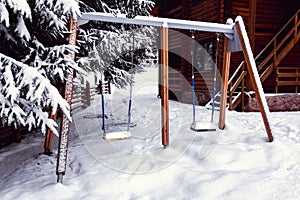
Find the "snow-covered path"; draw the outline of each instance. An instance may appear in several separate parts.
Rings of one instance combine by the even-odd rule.
[[[132,118],[136,126],[131,128],[132,138],[109,143],[102,140],[101,118],[98,118],[100,111],[100,96],[97,96],[91,107],[73,115],[74,121],[71,127],[67,172],[64,178],[64,184],[56,183],[55,167],[56,163],[56,148],[52,156],[42,155],[43,136],[36,134],[29,135],[19,144],[14,144],[0,150],[0,189],[1,199],[128,199],[265,199],[300,199],[300,184],[298,180],[300,173],[300,133],[299,112],[275,113],[270,113],[270,121],[274,136],[274,142],[268,143],[260,113],[240,113],[232,111],[228,112],[226,127],[223,131],[196,133],[188,129],[191,123],[191,105],[170,101],[170,146],[164,150],[161,145],[160,132],[160,100],[156,98],[155,90],[146,95],[140,87],[134,95]],[[126,119],[128,96],[121,92],[106,97],[107,131],[113,131],[125,128],[122,124]],[[197,113],[205,120],[209,121],[210,111],[202,107],[197,107]],[[150,83],[144,87],[151,87]]]

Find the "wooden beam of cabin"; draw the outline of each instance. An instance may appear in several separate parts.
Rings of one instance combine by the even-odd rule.
[[[88,13],[82,13],[82,15],[79,19],[79,24],[81,25],[88,22],[90,20],[119,23],[129,24],[144,25],[150,26],[163,27],[164,23],[168,25],[168,28],[180,29],[200,31],[213,32],[224,33],[229,34],[233,34],[233,25],[205,22],[186,20],[175,19],[144,16],[137,16],[133,19],[127,18],[125,14],[120,14],[116,16],[110,13],[94,12]]]
[[[248,74],[252,83],[253,88],[255,92],[260,109],[261,114],[262,116],[266,131],[268,136],[269,142],[273,142],[273,138],[268,118],[269,109],[263,90],[262,86],[257,69],[256,65],[247,34],[244,23],[241,17],[240,16],[236,18],[236,20],[235,25],[243,52],[245,59],[245,60],[247,64]]]
[[[252,50],[253,51],[254,51],[255,43],[254,44],[255,40],[255,35],[256,19],[256,14],[257,0],[249,0],[249,17],[248,28],[248,32],[250,43]]]
[[[48,127],[47,130],[45,137],[44,148],[44,154],[49,155],[51,154],[51,149],[53,138],[53,133]],[[59,111],[56,111],[55,114],[50,113],[52,114],[50,114],[50,118],[55,121],[56,121],[57,117],[57,112]]]

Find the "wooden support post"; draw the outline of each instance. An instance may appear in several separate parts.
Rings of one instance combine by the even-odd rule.
[[[86,107],[87,107],[91,105],[91,101],[90,88],[90,84],[87,80],[86,82],[85,95],[86,100],[85,98],[85,104],[84,102],[85,106]]]
[[[51,154],[51,149],[53,137],[53,135],[52,131],[48,128],[46,133],[44,145],[44,154],[49,155]],[[57,112],[56,110],[55,114],[51,114],[50,117],[52,120],[56,121],[57,117]]]
[[[276,95],[278,92],[278,83],[279,79],[278,78],[279,69],[277,66],[276,71],[276,84],[275,91]]]
[[[296,69],[296,82],[300,81],[299,80],[299,71],[297,67]],[[296,83],[295,93],[298,93],[298,86]]]
[[[57,163],[56,170],[57,178],[57,182],[63,183],[63,175],[64,177],[66,171],[67,157],[68,146],[70,121],[64,113],[61,117],[60,131],[59,138],[58,150]],[[71,108],[72,93],[73,91],[73,84],[74,70],[70,70],[72,71],[66,75],[65,87],[64,96],[65,99],[69,104]],[[76,45],[77,23],[77,19],[71,19],[70,22],[70,27],[69,44],[72,45]],[[72,58],[75,59],[75,53],[74,51],[71,55]]]
[[[255,35],[256,19],[256,14],[257,0],[249,0],[249,12],[248,29],[248,33],[251,47],[253,52],[254,52],[255,42]]]
[[[161,57],[160,55],[161,61],[160,69],[161,71],[161,90],[162,88],[161,95],[161,107],[162,137],[162,144],[166,149],[169,144],[169,106],[168,102],[169,98],[168,77],[168,28],[166,23],[164,23],[162,28],[161,31]]]
[[[298,11],[297,14],[295,16],[295,20],[294,24],[295,22],[294,28],[295,26],[294,36],[294,40],[296,43],[297,39],[298,31],[298,25],[297,27],[298,21]]]
[[[228,39],[226,36],[225,38],[224,50],[225,54],[224,63],[222,71],[222,76],[223,86],[221,89],[221,97],[220,104],[219,123],[219,129],[224,129],[225,127],[226,108],[227,100],[228,82],[229,77],[230,61],[231,56],[231,52],[228,51]]]
[[[269,142],[273,142],[273,138],[270,126],[268,119],[267,113],[269,113],[269,109],[266,100],[260,80],[256,65],[249,41],[245,27],[244,23],[241,17],[237,17],[235,24],[235,25],[238,35],[243,52],[247,66],[248,70],[248,74],[252,83],[257,99],[260,110],[266,130],[268,136]]]
[[[248,27],[248,31],[249,39],[252,50],[253,51],[254,51],[255,43],[255,36],[256,18],[256,14],[257,0],[249,0],[249,10]],[[247,83],[246,86],[246,91],[249,91],[253,89],[252,84],[251,86],[251,81],[248,75],[246,78]]]

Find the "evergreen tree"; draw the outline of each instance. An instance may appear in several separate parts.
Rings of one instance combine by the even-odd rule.
[[[77,65],[66,52],[76,51],[75,47],[67,45],[68,18],[80,15],[79,6],[76,0],[0,0],[0,38],[1,42],[0,49],[0,116],[3,124],[17,126],[21,124],[28,127],[29,131],[32,127],[40,127],[45,134],[47,126],[57,135],[56,124],[53,120],[49,119],[49,114],[46,109],[51,106],[53,113],[58,107],[71,119],[69,106],[60,94],[55,86],[59,83],[64,82],[65,75],[67,71],[72,69],[79,70]]]
[[[29,129],[39,126],[44,134],[48,127],[57,135],[57,124],[50,117],[47,109],[51,108],[53,113],[59,107],[70,120],[70,109],[68,104],[59,93],[57,86],[62,84],[65,80],[65,76],[69,70],[76,70],[79,74],[83,70],[101,71],[105,70],[113,78],[113,82],[121,87],[128,83],[128,75],[131,44],[127,42],[133,38],[126,31],[136,28],[132,26],[119,24],[92,22],[79,28],[77,47],[67,45],[68,27],[68,19],[77,17],[81,12],[90,12],[99,11],[117,14],[123,13],[130,17],[137,15],[149,15],[149,11],[154,5],[152,1],[140,0],[84,0],[80,1],[74,0],[0,0],[0,97],[0,118],[3,124],[17,126],[21,124]],[[81,61],[94,49],[99,53],[108,48],[112,50],[106,55],[101,55],[100,65],[83,65]],[[151,55],[152,50],[148,48],[152,40],[143,39],[136,43],[137,47],[141,49],[135,58],[137,64],[143,55]],[[151,35],[153,31],[149,26],[137,31],[136,35]],[[77,52],[77,60],[73,61],[67,52]],[[113,60],[108,58],[117,58]],[[136,67],[137,71],[141,70]]]
[[[131,81],[130,74],[131,73],[143,72],[143,67],[139,64],[146,58],[155,57],[154,51],[156,50],[155,45],[158,31],[153,27],[113,23],[91,22],[89,24],[82,26],[81,34],[79,34],[79,38],[90,36],[91,40],[84,40],[91,42],[83,44],[86,53],[85,56],[88,56],[90,63],[88,70],[105,73],[104,74],[112,83],[121,88],[126,86]],[[127,18],[132,18],[138,15],[150,16],[150,11],[154,5],[154,1],[142,0],[104,0],[100,2],[90,1],[85,1],[86,5],[94,6],[95,11],[108,12],[117,15],[124,14]],[[134,58],[132,67],[132,55]]]

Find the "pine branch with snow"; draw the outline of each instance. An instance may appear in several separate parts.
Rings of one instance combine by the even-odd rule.
[[[102,8],[104,12],[106,12],[116,14],[127,14],[125,15],[129,18],[133,18],[138,15],[147,16],[151,15],[150,14],[150,10],[154,7],[155,3],[153,1],[147,0],[120,0],[116,2],[117,1],[111,0],[102,0],[101,3]]]
[[[99,71],[105,74],[108,79],[119,88],[123,88],[131,82],[131,77],[130,73],[138,73],[144,71],[143,66],[139,64],[145,59],[153,56],[154,44],[155,42],[153,38],[154,29],[147,27],[141,27],[143,28],[132,30],[123,31],[119,31],[116,33],[103,31],[101,34],[100,41],[97,43],[95,42],[92,50],[90,51],[89,56],[90,68],[96,71]]]
[[[69,104],[61,97],[57,88],[50,83],[49,79],[43,76],[41,72],[37,69],[15,60],[0,53],[0,73],[1,71],[0,80],[0,88],[1,92],[0,99],[0,118],[8,125],[13,125],[16,127],[19,125],[28,126],[29,130],[33,127],[41,127],[43,134],[48,126],[55,134],[59,134],[56,129],[57,125],[52,119],[49,119],[49,113],[43,110],[43,108],[52,107],[52,113],[56,112],[56,109],[59,107],[67,117],[71,120]]]
[[[69,18],[76,18],[80,13],[78,2],[75,0],[37,0],[36,2],[35,0],[34,12],[33,14],[36,18],[37,22],[40,26],[40,30],[43,30],[50,31],[53,36],[55,37],[59,36],[56,34],[62,34],[63,31],[67,31],[68,29],[67,25],[68,23]]]
[[[80,39],[85,37],[89,37],[89,42],[84,43],[81,47],[81,51],[87,53],[90,64],[87,70],[99,72],[103,72],[108,79],[119,88],[123,88],[131,82],[131,76],[129,72],[136,73],[144,71],[140,63],[145,59],[154,56],[156,38],[157,34],[157,30],[152,27],[123,24],[103,23],[92,22],[85,28],[89,31],[82,30],[78,36],[80,41],[87,41],[87,39]],[[132,18],[138,15],[150,15],[149,11],[153,8],[154,2],[150,1],[136,0],[126,0],[112,1],[106,0],[101,2],[100,6],[96,9],[103,12],[109,12],[115,14],[126,14],[126,16]],[[135,38],[135,43],[133,48],[133,33]],[[88,0],[86,4],[93,5]],[[132,62],[132,52],[134,57]]]
[[[55,86],[61,85],[65,80],[65,75],[72,70],[83,73],[83,70],[103,71],[111,77],[117,86],[122,87],[129,83],[129,70],[133,71],[131,64],[132,41],[130,41],[129,31],[138,28],[134,26],[107,23],[102,25],[97,23],[79,28],[77,44],[80,49],[74,46],[66,45],[69,33],[68,28],[68,19],[80,15],[80,11],[108,11],[114,13],[122,13],[130,17],[138,15],[149,15],[149,11],[154,5],[153,1],[139,0],[102,0],[98,1],[82,0],[1,0],[0,5],[0,36],[2,40],[0,47],[0,77],[1,81],[0,88],[1,92],[0,99],[0,117],[5,124],[17,126],[21,124],[29,128],[40,127],[45,133],[45,126],[57,133],[55,122],[49,118],[48,108],[55,110],[59,107],[70,118],[69,106],[62,97]],[[143,70],[138,64],[145,55],[151,55],[151,44],[154,39],[150,36],[153,31],[150,27],[145,27],[139,31],[135,31],[137,37],[146,38],[143,42],[136,40],[134,63],[134,73]],[[85,58],[95,45],[98,52],[105,53],[100,55],[99,65],[87,64],[87,59]],[[74,51],[78,53],[74,62],[68,54]]]
[[[73,52],[78,52],[78,47],[71,45],[55,45],[57,46],[47,48],[43,46],[41,47],[42,51],[37,50],[32,48],[31,51],[25,59],[23,59],[23,62],[28,63],[33,66],[37,68],[40,72],[42,74],[50,80],[53,84],[59,84],[65,81],[65,73],[71,71],[69,70],[74,70],[78,72],[84,73],[85,71],[80,68],[70,55]]]
[[[78,0],[2,0],[0,3],[0,36],[2,40],[0,47],[0,88],[1,92],[0,99],[0,117],[4,124],[17,127],[19,125],[27,126],[29,130],[36,127],[40,128],[44,134],[48,127],[56,134],[58,133],[56,129],[57,125],[49,116],[49,109],[52,109],[53,114],[59,107],[71,121],[69,105],[60,94],[55,86],[62,85],[65,80],[65,75],[71,70],[78,72],[82,71],[71,57],[69,52],[78,52],[78,47],[67,45],[68,27],[69,18],[74,18],[80,14]]]

